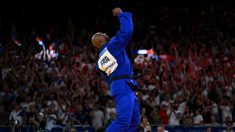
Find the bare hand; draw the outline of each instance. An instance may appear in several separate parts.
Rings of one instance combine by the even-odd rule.
[[[122,10],[119,8],[117,7],[113,9],[112,12],[114,16],[118,16],[119,13],[122,13]]]

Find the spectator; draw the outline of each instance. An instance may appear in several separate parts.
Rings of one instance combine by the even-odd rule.
[[[200,125],[204,124],[204,120],[202,115],[201,114],[200,110],[198,109],[196,110],[195,111],[195,115],[193,117],[193,124],[196,125]]]
[[[75,122],[75,124],[80,125],[90,125],[88,124],[89,122],[89,118],[90,116],[86,114],[83,110],[83,107],[80,105],[75,106],[76,108],[76,110],[74,114]]]
[[[30,105],[29,108],[29,110],[26,114],[26,116],[27,120],[25,121],[27,121],[26,124],[26,125],[30,125],[31,127],[32,123],[32,120],[35,120],[37,115],[35,105]]]
[[[227,118],[226,116],[226,130],[222,131],[225,132],[233,132],[234,123],[232,122],[232,118],[228,116]]]
[[[187,105],[185,109],[185,110],[182,116],[182,121],[181,121],[183,125],[189,126],[187,125],[191,126],[193,123],[193,112],[191,112],[191,110]]]
[[[153,110],[150,114],[149,119],[150,124],[157,124],[155,125],[161,124],[161,123],[160,112],[159,114],[160,110],[159,112],[160,108],[159,106],[155,106]]]
[[[166,107],[167,113],[170,113],[173,101],[170,99],[170,95],[168,93],[166,96],[166,99],[161,102],[162,107],[164,105]]]
[[[169,118],[167,113],[167,109],[165,105],[162,105],[160,108],[160,113],[159,111],[160,114],[161,124],[166,125],[170,124],[169,123]]]
[[[111,117],[110,116],[111,111],[112,113],[116,113],[115,105],[114,101],[110,99],[110,101],[109,99],[106,103],[106,105],[105,110],[106,108],[105,113],[105,121],[106,123],[109,119],[110,120]]]
[[[222,114],[222,120],[223,124],[226,123],[226,118],[229,117],[227,116],[232,117],[232,113],[231,106],[229,102],[225,100],[221,100],[221,104],[220,107]]]
[[[92,122],[92,126],[96,128],[97,129],[104,127],[104,117],[105,119],[103,109],[100,105],[96,105],[98,106],[95,106],[94,110],[91,112]]]
[[[178,110],[177,112],[177,108],[178,107],[175,106],[171,107],[171,111],[168,115],[169,119],[169,125],[179,125],[180,120],[181,116],[181,114]]]
[[[140,132],[151,132],[152,131],[151,126],[149,122],[147,117],[145,116],[144,115],[141,119],[140,128],[139,127]]]
[[[109,113],[110,115],[109,121],[108,119],[105,124],[105,128],[107,128],[112,122],[116,117],[116,112],[112,111]]]
[[[157,132],[169,132],[163,128],[165,127],[160,126],[158,127],[157,128]]]
[[[219,126],[220,124],[221,123],[217,122],[216,117],[212,115],[210,118],[210,123],[209,123],[206,125],[213,126]]]
[[[46,128],[49,132],[53,130],[52,129],[56,127],[56,124],[58,119],[56,114],[54,113],[52,108],[48,108],[46,120]]]
[[[42,114],[41,112],[37,114],[36,117],[32,117],[29,119],[29,123],[35,127],[37,129],[34,129],[34,130],[42,132],[46,132],[46,121],[45,123],[43,112]]]
[[[14,105],[9,117],[10,124],[15,124],[19,126],[21,126],[23,122],[23,119],[21,113],[22,111],[23,110],[19,108],[21,107],[17,104]]]

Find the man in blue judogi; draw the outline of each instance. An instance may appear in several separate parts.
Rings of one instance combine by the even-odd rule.
[[[133,32],[133,28],[132,15],[130,12],[124,12],[119,8],[114,8],[112,12],[114,16],[117,16],[120,22],[120,29],[115,36],[110,39],[108,37],[105,33],[100,32],[96,33],[92,36],[92,45],[99,49],[99,58],[97,62],[97,68],[104,76],[106,81],[110,86],[110,94],[114,97],[116,106],[116,111],[117,115],[116,118],[109,126],[106,130],[106,132],[136,132],[139,126],[140,120],[140,114],[138,100],[135,94],[134,88],[138,88],[138,83],[133,77],[133,70],[132,65],[125,50],[125,46],[126,47],[131,37]]]

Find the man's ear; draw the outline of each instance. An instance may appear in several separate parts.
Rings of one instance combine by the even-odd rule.
[[[92,45],[95,47],[99,48],[100,39],[99,41],[97,38],[93,38],[92,41]]]

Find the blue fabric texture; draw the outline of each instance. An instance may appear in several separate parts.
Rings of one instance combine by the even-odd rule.
[[[113,61],[112,66],[110,63],[110,68],[114,65],[118,65],[109,75],[103,70],[97,66],[98,70],[104,75],[106,81],[110,86],[110,90],[111,96],[113,96],[115,100],[116,110],[116,118],[109,126],[106,130],[106,132],[136,132],[139,126],[140,120],[140,114],[138,100],[136,96],[135,91],[132,90],[132,86],[138,86],[137,80],[131,79],[124,79],[116,80],[111,82],[110,79],[115,76],[126,75],[133,75],[133,69],[125,48],[131,38],[133,32],[133,28],[132,15],[130,12],[121,12],[118,16],[120,23],[120,28],[114,37],[111,38],[109,42],[104,45],[99,51],[99,57],[103,56],[103,60],[98,64],[100,62],[97,62],[97,65],[104,65],[110,61]],[[105,53],[106,55],[108,50],[112,57],[104,57]]]

